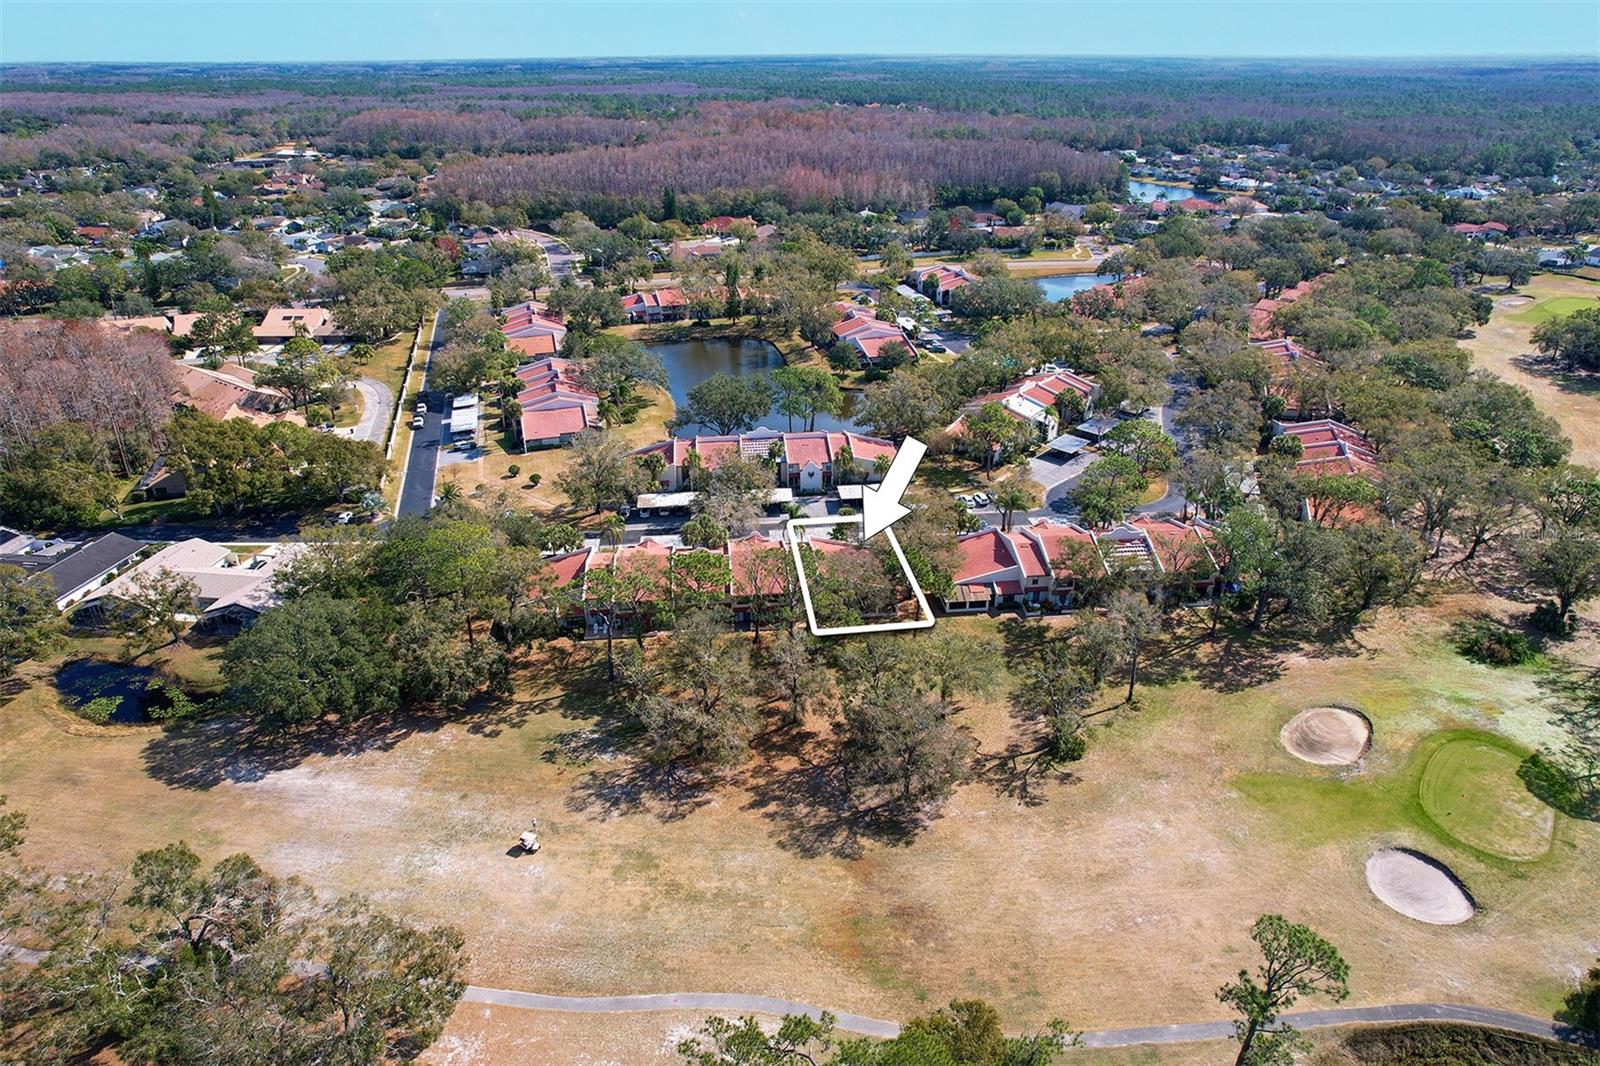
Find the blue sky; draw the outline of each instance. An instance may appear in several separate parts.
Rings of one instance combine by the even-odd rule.
[[[904,0],[563,0],[460,0],[202,0],[0,0],[0,62],[77,61],[290,61],[806,54],[897,54],[1257,56],[1600,56],[1600,0],[1253,0]]]

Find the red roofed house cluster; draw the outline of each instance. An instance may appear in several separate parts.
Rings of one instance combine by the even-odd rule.
[[[954,576],[955,592],[943,605],[947,612],[985,611],[1005,607],[1069,607],[1086,582],[1109,574],[1113,566],[1129,566],[1164,574],[1186,573],[1193,579],[1192,598],[1209,596],[1220,571],[1208,544],[1214,535],[1209,527],[1166,518],[1139,516],[1099,533],[1073,524],[1040,519],[1010,532],[989,529],[959,537],[960,563]]]
[[[948,306],[954,291],[977,280],[974,276],[959,266],[940,264],[912,269],[908,276],[908,281],[913,288],[927,296],[940,306]]]
[[[1282,335],[1273,322],[1273,315],[1280,308],[1292,303],[1313,292],[1332,276],[1324,274],[1282,290],[1276,298],[1264,298],[1256,303],[1251,310],[1249,326],[1250,340],[1262,340],[1275,338]]]
[[[659,478],[659,489],[664,492],[689,491],[691,478],[690,454],[696,455],[701,468],[710,470],[732,457],[776,460],[776,485],[803,494],[823,493],[837,484],[840,461],[847,453],[854,467],[849,479],[873,483],[882,477],[876,468],[881,458],[885,466],[894,457],[896,446],[889,441],[850,432],[814,431],[785,433],[761,428],[749,434],[666,439],[636,451],[637,455],[659,454],[665,463]]]
[[[520,407],[519,432],[524,451],[566,443],[586,428],[599,428],[597,393],[575,382],[572,372],[573,361],[556,357],[548,357],[518,367],[514,373],[523,386],[515,398]]]
[[[1492,221],[1479,224],[1463,222],[1454,224],[1451,228],[1455,233],[1477,239],[1486,240],[1494,237],[1507,236],[1509,231],[1508,225],[1499,222]]]
[[[892,343],[902,344],[915,357],[916,349],[907,335],[896,323],[878,319],[874,308],[855,304],[839,304],[843,317],[831,329],[838,343],[848,344],[856,350],[860,364],[864,368],[873,365],[880,357],[884,347]]]
[[[654,615],[662,602],[691,587],[692,577],[679,563],[687,556],[704,553],[725,558],[731,580],[716,589],[692,588],[699,598],[714,591],[731,610],[735,625],[751,621],[753,602],[756,598],[780,597],[790,591],[791,559],[786,545],[755,532],[741,538],[733,538],[720,550],[675,546],[647,536],[638,543],[609,549],[590,547],[549,557],[546,561],[556,588],[564,590],[571,598],[571,621],[582,620],[586,637],[604,636],[613,621],[625,621],[630,631],[637,626],[647,632],[654,628]],[[602,568],[633,574],[641,578],[626,604],[599,603],[589,577]],[[814,535],[806,539],[809,546],[828,556],[868,552],[861,546]]]
[[[1274,424],[1274,434],[1298,438],[1303,447],[1296,467],[1302,472],[1313,472],[1319,469],[1334,473],[1378,476],[1377,454],[1371,442],[1360,432],[1341,422],[1330,419]]]
[[[568,330],[560,320],[550,315],[544,305],[535,301],[528,301],[505,310],[505,323],[502,327],[508,349],[516,352],[526,359],[557,355]]]
[[[1294,470],[1297,475],[1314,477],[1355,475],[1376,483],[1382,476],[1377,454],[1370,440],[1352,427],[1331,418],[1310,421],[1272,424],[1274,435],[1294,437],[1301,442],[1301,453]],[[1302,517],[1308,520],[1324,518],[1335,524],[1372,517],[1365,508],[1353,510],[1341,504],[1325,515],[1317,515],[1311,500],[1302,503]]]
[[[622,299],[622,308],[627,321],[631,323],[672,321],[686,318],[689,302],[680,288],[668,287],[641,292],[632,293]]]
[[[1089,413],[1100,394],[1100,386],[1092,379],[1065,369],[1050,368],[1027,376],[998,391],[976,397],[964,404],[957,419],[945,431],[957,437],[963,433],[966,418],[990,403],[998,403],[1008,414],[1038,427],[1042,441],[1054,438],[1060,430],[1058,401],[1063,393],[1074,393],[1079,397],[1084,414]]]

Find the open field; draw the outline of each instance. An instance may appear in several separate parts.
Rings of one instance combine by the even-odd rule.
[[[1517,293],[1495,296],[1493,318],[1463,345],[1473,353],[1475,364],[1530,390],[1539,408],[1557,419],[1573,442],[1572,461],[1592,466],[1600,465],[1600,380],[1593,375],[1567,374],[1531,348],[1530,335],[1537,324],[1553,313],[1568,313],[1587,301],[1591,307],[1600,296],[1600,284],[1577,277],[1541,273]]]
[[[1309,647],[1199,642],[1170,649],[1151,666],[1138,710],[1100,718],[1087,756],[1065,781],[1038,782],[1033,802],[993,779],[962,786],[942,817],[909,836],[881,830],[835,805],[817,718],[806,733],[762,737],[750,764],[710,791],[648,769],[622,748],[597,686],[601,649],[560,644],[519,673],[515,700],[438,719],[375,724],[359,735],[292,737],[256,733],[229,719],[78,733],[37,670],[0,708],[0,790],[31,819],[27,857],[53,870],[117,871],[139,850],[181,837],[210,859],[242,849],[278,873],[298,873],[326,895],[359,890],[422,920],[457,922],[468,934],[472,983],[555,993],[737,991],[774,995],[882,1017],[906,1017],[961,995],[990,999],[1017,1028],[1060,1016],[1083,1028],[1216,1019],[1215,987],[1248,961],[1247,926],[1268,910],[1310,923],[1343,949],[1353,968],[1351,1005],[1443,999],[1548,1015],[1600,944],[1582,901],[1600,893],[1600,825],[1553,816],[1549,852],[1515,864],[1459,842],[1424,812],[1415,784],[1428,757],[1467,729],[1533,746],[1550,739],[1549,694],[1537,669],[1494,670],[1465,661],[1449,647],[1448,626],[1480,601],[1462,599],[1401,619],[1387,614],[1343,644]],[[1391,912],[1366,891],[1362,864],[1375,847],[1416,847],[1447,862],[1474,894],[1480,914],[1458,927],[1428,927]],[[1278,730],[1299,710],[1337,700],[1373,720],[1373,747],[1357,767],[1312,767],[1282,749]],[[1054,625],[968,617],[939,624],[974,631],[1021,657]],[[1006,700],[968,700],[961,717],[991,753],[1018,736]],[[538,816],[546,847],[537,857],[511,858],[507,850],[530,814]],[[647,1049],[662,1041],[660,1016],[638,1025]]]

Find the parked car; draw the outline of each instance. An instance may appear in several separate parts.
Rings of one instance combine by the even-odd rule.
[[[423,415],[419,414],[414,417],[411,424],[413,429],[416,430],[424,428],[425,424],[425,419]]]
[[[990,506],[991,502],[991,498],[985,493],[977,493],[972,496],[975,505],[981,508],[986,508]]]
[[[340,511],[335,514],[332,519],[332,523],[338,525],[345,525],[349,524],[354,520],[355,516],[354,512],[350,511]]]

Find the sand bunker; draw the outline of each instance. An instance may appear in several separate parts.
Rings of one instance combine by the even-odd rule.
[[[1439,862],[1419,853],[1401,849],[1379,849],[1366,862],[1366,879],[1370,889],[1385,905],[1407,917],[1429,924],[1452,925],[1467,921],[1476,913],[1473,901],[1449,869]]]
[[[1348,765],[1357,762],[1365,753],[1370,744],[1371,728],[1366,718],[1358,713],[1344,708],[1329,706],[1308,709],[1301,712],[1284,725],[1280,733],[1280,741],[1291,754],[1305,761],[1320,765]]]

